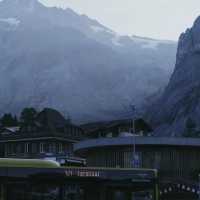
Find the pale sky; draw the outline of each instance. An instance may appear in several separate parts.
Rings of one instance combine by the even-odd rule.
[[[194,21],[200,14],[200,0],[39,0],[42,2],[51,6],[56,6],[65,8],[69,7],[80,14],[85,14],[90,17],[97,20],[104,25],[123,35],[135,35],[155,38],[159,39],[178,40],[179,34],[187,29],[185,28],[191,27]]]

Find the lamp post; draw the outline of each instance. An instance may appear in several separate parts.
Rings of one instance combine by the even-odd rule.
[[[135,142],[136,139],[134,133],[135,135],[135,112],[136,108],[135,110],[135,105],[131,105],[131,108],[133,112],[132,128],[133,140],[133,159],[132,163],[133,161],[132,165],[134,169],[136,166],[136,140]]]
[[[133,168],[136,168],[136,146],[135,141],[135,137],[133,134]]]

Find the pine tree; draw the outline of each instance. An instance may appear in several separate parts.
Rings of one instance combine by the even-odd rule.
[[[37,111],[33,108],[24,108],[22,112],[21,113],[20,117],[20,121],[22,125],[33,125],[37,114]]]
[[[4,114],[0,121],[1,121],[1,123],[3,127],[8,127],[17,126],[18,125],[18,121],[16,116],[14,117],[11,115],[13,114],[7,113],[5,114]]]

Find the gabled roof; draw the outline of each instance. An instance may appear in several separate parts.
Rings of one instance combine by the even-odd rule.
[[[67,124],[67,120],[56,110],[50,108],[46,108],[38,114],[36,118],[36,122],[43,126],[48,127],[63,127]]]
[[[78,137],[70,132],[72,127],[76,129],[79,129],[79,131],[83,132],[81,128],[68,122],[59,112],[53,109],[49,108],[46,108],[39,113],[38,113],[33,123],[31,124],[27,124],[23,125],[19,128],[20,130],[15,134],[1,134],[0,137],[1,141],[14,140],[28,139],[47,138],[47,137],[54,138],[62,138],[65,140],[80,140],[81,138],[78,134]],[[15,129],[14,128],[9,130],[11,131]]]
[[[99,122],[87,124],[81,125],[81,126],[84,130],[86,133],[91,134],[97,131],[104,130],[108,130],[116,127],[125,126],[133,127],[133,119],[123,119],[121,120],[116,120],[104,122]],[[150,125],[141,118],[138,118],[134,120],[134,127],[136,132],[143,131],[148,132],[152,132],[153,130]]]
[[[127,125],[131,124],[130,125],[134,122],[133,121],[132,119],[124,119],[122,120],[116,120],[104,122],[89,123],[87,124],[81,125],[81,129],[82,127],[84,131],[85,130],[87,133],[91,133],[94,132],[98,130],[103,130],[117,126],[121,125],[125,125],[129,124]]]

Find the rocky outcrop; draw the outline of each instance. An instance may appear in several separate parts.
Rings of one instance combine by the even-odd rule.
[[[200,129],[200,16],[195,22],[192,28],[186,30],[186,32],[181,34],[178,44],[176,63],[175,68],[168,85],[160,99],[149,109],[149,118],[156,128],[156,134],[163,135],[179,136],[184,134],[187,130],[186,124],[188,120],[192,120],[194,122],[197,133]]]

